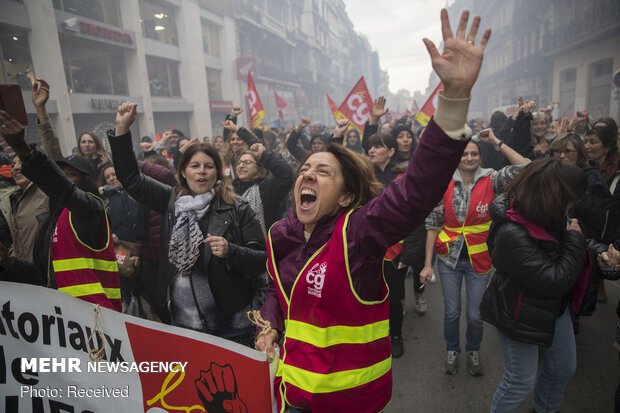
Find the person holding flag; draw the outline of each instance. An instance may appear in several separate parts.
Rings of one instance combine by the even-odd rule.
[[[455,38],[450,27],[447,10],[443,9],[441,15],[444,50],[442,55],[430,40],[424,39],[435,71],[445,84],[444,94],[439,97],[438,110],[410,161],[406,172],[381,192],[368,163],[340,145],[330,143],[324,152],[314,153],[302,164],[293,192],[294,205],[286,218],[277,222],[269,231],[267,246],[270,281],[266,301],[261,310],[261,316],[272,325],[261,330],[256,339],[256,348],[273,356],[277,340],[286,332],[274,388],[278,411],[363,412],[379,412],[385,409],[391,398],[392,384],[388,312],[388,290],[380,271],[388,248],[409,234],[424,218],[441,198],[471,136],[466,120],[471,91],[481,67],[484,49],[491,35],[490,29],[485,31],[479,44],[474,44],[481,18],[476,17],[466,38],[469,11],[463,12]]]

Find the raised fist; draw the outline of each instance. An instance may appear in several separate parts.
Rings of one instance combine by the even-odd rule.
[[[233,370],[229,364],[222,366],[212,362],[209,369],[205,371],[201,369],[200,378],[195,380],[198,395],[208,413],[248,413],[247,405],[239,398],[237,385]]]

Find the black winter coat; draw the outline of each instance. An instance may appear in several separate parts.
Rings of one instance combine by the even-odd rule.
[[[492,203],[490,211],[494,224],[498,225],[492,256],[492,261],[496,271],[483,297],[480,307],[482,318],[496,327],[507,336],[514,340],[548,347],[552,344],[556,319],[561,315],[563,298],[571,291],[581,271],[586,258],[586,245],[584,237],[576,231],[562,231],[559,242],[533,238],[524,225],[509,220],[506,216],[508,204],[504,196],[500,196]]]
[[[201,222],[208,217],[207,230],[209,234],[226,238],[229,244],[227,259],[212,256],[210,248],[203,244],[200,261],[204,265],[203,272],[207,277],[218,308],[224,314],[232,314],[248,305],[257,289],[264,288],[259,277],[264,273],[267,255],[264,236],[254,213],[245,201],[237,199],[234,205],[229,205],[217,198],[212,201],[209,212]],[[157,181],[143,174],[138,167],[132,148],[130,132],[117,137],[109,130],[108,137],[110,143],[117,176],[125,189],[135,200],[163,215],[161,239],[162,256],[168,257],[168,246],[174,224],[174,188]],[[169,264],[167,286],[177,274],[176,266]],[[162,298],[161,291],[158,291],[158,300]],[[194,305],[191,295],[187,299]]]
[[[113,234],[117,235],[120,240],[133,243],[136,242],[136,227],[138,216],[138,206],[136,202],[130,198],[127,192],[122,188],[117,188],[107,185],[103,186],[103,195],[108,202],[108,206],[107,211],[110,224],[110,228]]]

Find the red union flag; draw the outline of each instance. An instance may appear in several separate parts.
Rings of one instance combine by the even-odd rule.
[[[338,121],[342,119],[347,119],[347,118],[338,108],[331,98],[326,93],[326,95],[330,109],[333,115],[335,120]]]
[[[248,73],[247,84],[247,91],[250,120],[252,127],[259,127],[262,122],[262,120],[266,118],[266,115],[262,104],[258,95],[257,90],[252,77],[251,73]]]
[[[358,129],[363,130],[365,122],[369,120],[373,103],[372,99],[369,92],[363,76],[362,76],[350,92],[341,105],[339,109],[342,114],[350,120]]]
[[[278,95],[277,91],[274,90],[274,94],[276,103],[278,109],[278,113],[280,121],[282,122],[284,121],[284,117],[283,108],[287,106],[287,102],[281,97]]]
[[[426,126],[431,118],[434,114],[437,106],[438,92],[443,89],[443,83],[440,82],[438,86],[435,89],[419,111],[418,112],[415,118],[421,125]]]
[[[411,112],[416,115],[419,110],[419,108],[415,99],[414,100],[412,105]]]

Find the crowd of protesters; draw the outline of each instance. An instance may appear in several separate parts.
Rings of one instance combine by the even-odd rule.
[[[159,141],[145,135],[134,149],[130,128],[137,116],[137,104],[124,103],[117,109],[116,128],[103,137],[87,131],[77,136],[75,153],[64,157],[45,106],[52,87],[41,78],[32,86],[41,146],[26,144],[23,127],[5,111],[0,111],[0,132],[15,153],[0,181],[0,280],[47,286],[86,301],[129,314],[215,335],[273,354],[278,342],[286,356],[276,379],[276,400],[290,411],[381,411],[391,400],[391,361],[404,355],[402,332],[406,276],[413,273],[415,308],[420,315],[427,311],[424,287],[437,276],[443,291],[445,355],[443,373],[457,375],[460,346],[461,288],[465,280],[467,370],[473,377],[485,374],[480,353],[484,320],[497,328],[504,356],[504,374],[492,401],[491,412],[518,412],[533,390],[535,411],[557,411],[576,365],[575,339],[582,317],[592,315],[598,302],[606,302],[605,280],[620,278],[619,127],[613,118],[590,119],[587,111],[577,111],[572,119],[553,119],[550,111],[520,98],[514,111],[492,113],[488,129],[481,118],[466,124],[471,89],[476,81],[490,30],[475,44],[480,18],[475,18],[466,37],[469,14],[464,12],[454,36],[444,10],[442,14],[443,55],[425,38],[436,73],[444,83],[436,113],[425,128],[408,118],[386,122],[386,98],[378,97],[362,132],[343,119],[330,128],[304,117],[290,130],[246,128],[236,124],[242,108],[235,106],[222,122],[222,136],[190,138],[181,129],[166,130]],[[272,328],[259,332],[245,314],[257,309]],[[334,381],[324,371],[338,371],[344,380]],[[538,349],[544,361],[538,375]],[[111,153],[105,151],[102,138],[109,142]]]

